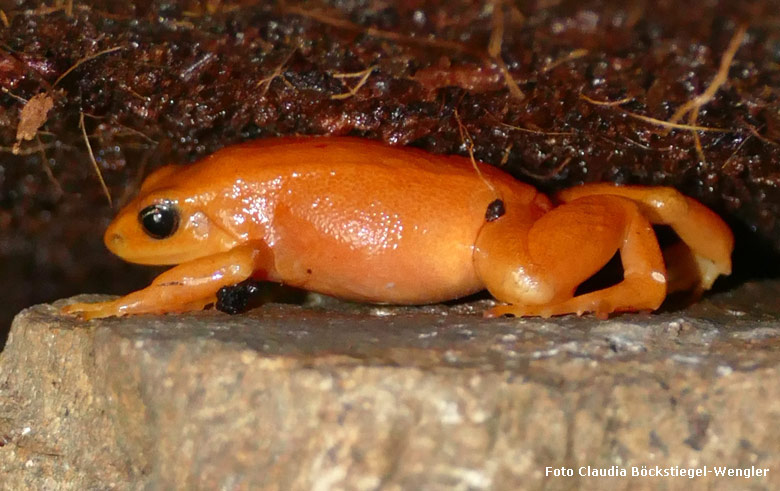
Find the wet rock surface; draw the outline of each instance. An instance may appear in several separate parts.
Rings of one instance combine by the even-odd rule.
[[[555,319],[483,319],[479,314],[485,302],[447,306],[398,308],[326,303],[320,306],[270,304],[235,317],[212,311],[181,315],[135,317],[84,322],[59,315],[55,305],[38,305],[17,315],[8,345],[0,357],[0,473],[9,488],[150,488],[393,489],[604,489],[658,488],[776,489],[780,484],[780,310],[778,281],[762,281],[713,295],[682,311],[621,315],[606,321],[568,316]],[[709,467],[710,475],[699,477],[631,477],[631,467]],[[767,477],[731,478],[712,475],[714,466],[770,469]],[[628,477],[578,477],[580,467],[628,469]],[[545,476],[547,467],[574,469],[574,477]]]

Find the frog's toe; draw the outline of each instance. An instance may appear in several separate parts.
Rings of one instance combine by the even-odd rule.
[[[575,314],[579,317],[587,313],[592,313],[598,318],[603,320],[608,318],[611,313],[616,310],[611,303],[598,298],[590,298],[590,294],[578,297],[574,297],[565,301],[553,304],[529,305],[506,304],[498,305],[484,312],[483,316],[487,318],[492,318],[510,315],[517,317],[539,317],[547,319],[553,316],[557,316],[571,314]]]
[[[61,309],[61,313],[68,315],[75,315],[84,320],[114,316],[119,315],[114,301],[107,301],[105,302],[87,303],[79,302],[65,306]]]
[[[500,305],[497,305],[492,308],[487,310],[483,313],[483,317],[488,318],[493,318],[505,316],[524,317],[531,317],[535,316],[547,318],[551,315],[542,307],[534,307],[525,305],[507,304]]]
[[[485,318],[495,318],[505,316],[522,316],[522,314],[518,314],[515,307],[516,306],[505,304],[501,305],[497,305],[491,308],[484,311],[482,316]]]

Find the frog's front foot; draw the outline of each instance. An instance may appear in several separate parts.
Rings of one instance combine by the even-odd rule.
[[[88,320],[92,319],[123,315],[119,308],[119,304],[115,301],[102,301],[104,302],[86,303],[81,302],[68,305],[61,309],[61,313],[68,315],[75,315],[84,320]]]

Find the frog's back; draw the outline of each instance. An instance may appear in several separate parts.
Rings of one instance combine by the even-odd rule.
[[[257,182],[270,182],[289,176],[320,175],[335,172],[360,172],[363,181],[369,183],[385,171],[395,174],[395,182],[420,180],[429,186],[439,183],[453,185],[461,181],[471,187],[480,185],[480,177],[473,164],[464,157],[439,155],[408,147],[394,147],[375,141],[349,137],[319,137],[303,136],[256,140],[223,148],[183,171],[182,178],[203,183],[220,183],[225,180],[232,181],[238,179]],[[502,182],[514,188],[521,187],[528,192],[535,193],[532,187],[518,182],[490,166],[479,164],[480,171],[490,180]]]

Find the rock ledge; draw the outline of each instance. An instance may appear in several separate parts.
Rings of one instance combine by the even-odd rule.
[[[172,316],[144,316],[84,323],[57,315],[62,302],[28,308],[15,319],[8,345],[0,357],[0,471],[5,489],[330,489],[542,489],[731,488],[780,489],[780,281],[764,281],[716,295],[684,311],[618,316],[608,321],[568,317],[553,320],[483,319],[468,306],[411,308],[353,307],[323,309],[274,304],[234,318],[214,312]],[[703,477],[631,477],[631,467],[706,467],[711,474]],[[767,477],[726,478],[713,475],[714,466],[770,469]],[[578,467],[627,469],[628,477],[578,477]],[[544,476],[547,467],[574,469],[574,477]]]

